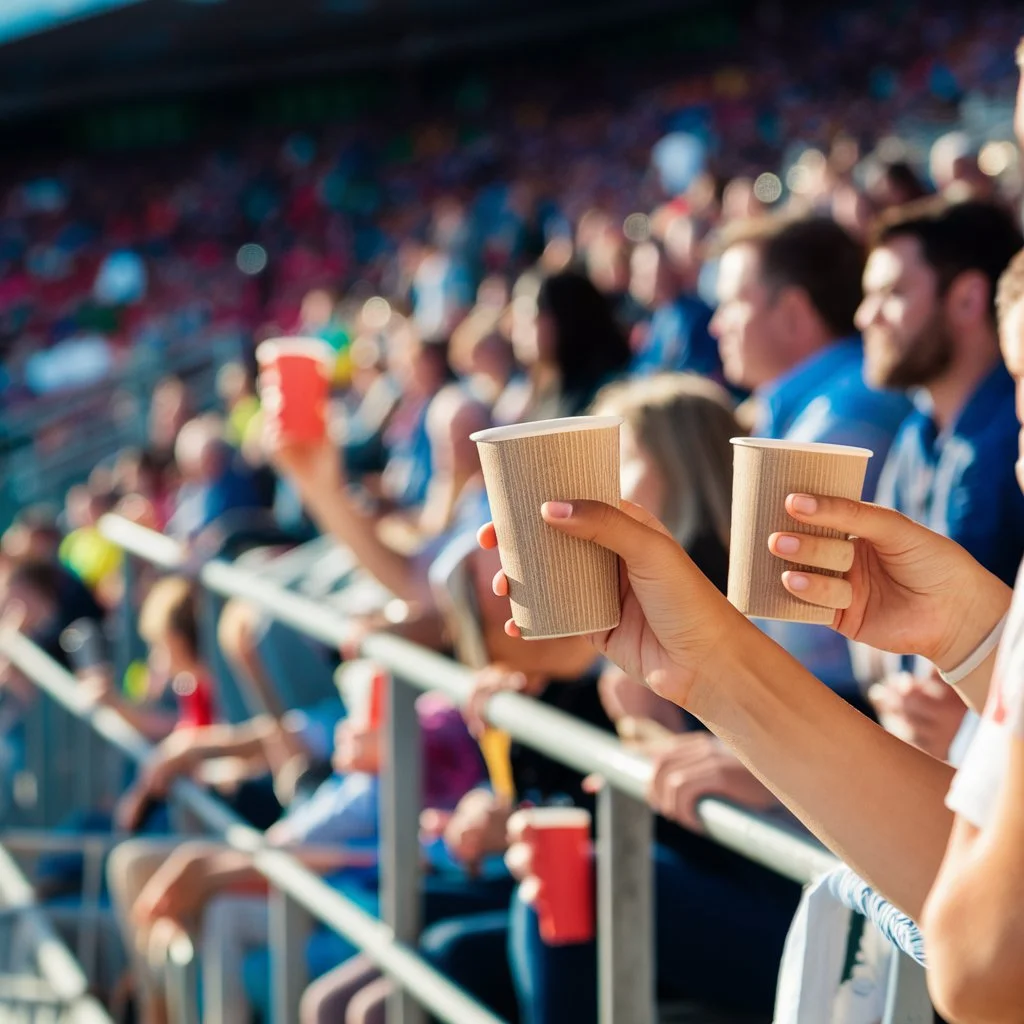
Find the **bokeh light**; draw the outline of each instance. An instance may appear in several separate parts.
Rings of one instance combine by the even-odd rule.
[[[264,247],[256,243],[245,243],[239,249],[236,256],[236,264],[239,270],[244,274],[251,276],[259,274],[266,268],[268,261],[268,256]]]
[[[1002,174],[1012,166],[1016,159],[1016,148],[1013,143],[1003,140],[986,143],[981,149],[978,158],[978,166],[985,175],[992,177],[996,177]]]
[[[753,190],[756,197],[760,202],[768,204],[775,203],[783,194],[783,185],[781,179],[775,173],[765,172],[758,176],[754,183]]]
[[[363,305],[361,316],[364,326],[370,330],[381,330],[388,324],[392,314],[392,309],[387,300],[379,296],[370,297]]]
[[[641,243],[646,241],[650,238],[651,232],[650,218],[642,212],[636,212],[626,217],[623,224],[623,233],[628,240],[634,243]]]

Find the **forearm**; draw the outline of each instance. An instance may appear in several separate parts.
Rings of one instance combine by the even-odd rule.
[[[926,906],[923,921],[931,977],[930,986],[939,1008],[952,1019],[984,1023],[1018,1021],[1020,1010],[1020,969],[1024,959],[1024,880],[1019,869],[1020,852],[1024,847],[1024,741],[1016,740],[1011,758],[1011,771],[1001,793],[993,821],[981,832],[958,817],[943,865]]]
[[[270,716],[261,716],[241,725],[210,725],[194,731],[188,750],[188,757],[192,765],[207,759],[229,757],[247,760],[259,758],[265,761],[264,752],[268,734],[279,727]]]
[[[328,533],[350,549],[363,567],[367,571],[396,596],[406,601],[430,603],[430,590],[426,579],[419,579],[415,569],[415,560],[395,551],[382,542],[377,533],[376,518],[360,508],[343,486],[328,492],[305,492],[303,496],[307,509],[322,530]]]
[[[737,752],[738,756],[817,836],[883,894],[917,920],[940,863],[953,820],[943,803],[953,769],[891,736],[821,684],[794,659],[757,630],[742,627],[743,644],[733,652],[731,669],[694,689],[688,707]]]
[[[175,729],[176,719],[173,715],[141,706],[115,697],[108,703],[126,722],[152,742],[161,742]]]

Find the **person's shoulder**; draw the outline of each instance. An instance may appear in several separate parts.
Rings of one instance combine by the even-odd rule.
[[[871,387],[864,381],[861,363],[857,362],[847,367],[826,384],[825,389],[830,399],[834,414],[870,421],[881,428],[887,428],[894,433],[917,412],[909,397],[901,391],[882,390]],[[912,423],[910,429],[920,429]]]

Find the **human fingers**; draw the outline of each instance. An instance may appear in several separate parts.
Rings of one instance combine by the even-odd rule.
[[[842,610],[849,608],[853,600],[853,590],[849,582],[841,577],[834,577],[796,571],[784,571],[781,577],[782,583],[787,590],[804,602],[826,608]]]
[[[497,547],[497,538],[493,522],[488,522],[477,531],[477,540],[480,547],[486,550],[490,550]]]
[[[773,533],[769,538],[769,548],[777,557],[811,567],[830,571],[847,572],[852,567],[855,556],[855,547],[851,541],[838,538],[821,537],[803,534],[783,533]]]

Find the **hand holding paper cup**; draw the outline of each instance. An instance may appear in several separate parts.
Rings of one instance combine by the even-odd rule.
[[[324,440],[327,430],[327,409],[332,351],[326,343],[314,338],[284,337],[267,340],[257,347],[256,356],[260,369],[260,389],[262,406],[283,441],[294,443],[315,443]]]
[[[738,610],[751,617],[831,625],[835,610],[806,603],[785,589],[781,580],[781,560],[768,549],[768,538],[775,532],[802,533],[822,537],[840,537],[837,531],[797,523],[786,511],[785,500],[791,492],[860,500],[871,450],[834,444],[791,442],[759,438],[734,438],[734,472],[728,598]],[[793,563],[787,568],[834,576],[843,574]]]
[[[610,550],[552,529],[541,517],[541,505],[548,501],[596,500],[619,507],[620,499],[619,462],[619,416],[565,418],[481,431],[470,435],[478,446],[503,568],[508,579],[512,616],[524,639],[552,638],[598,632],[617,627],[621,611],[617,558]]]

